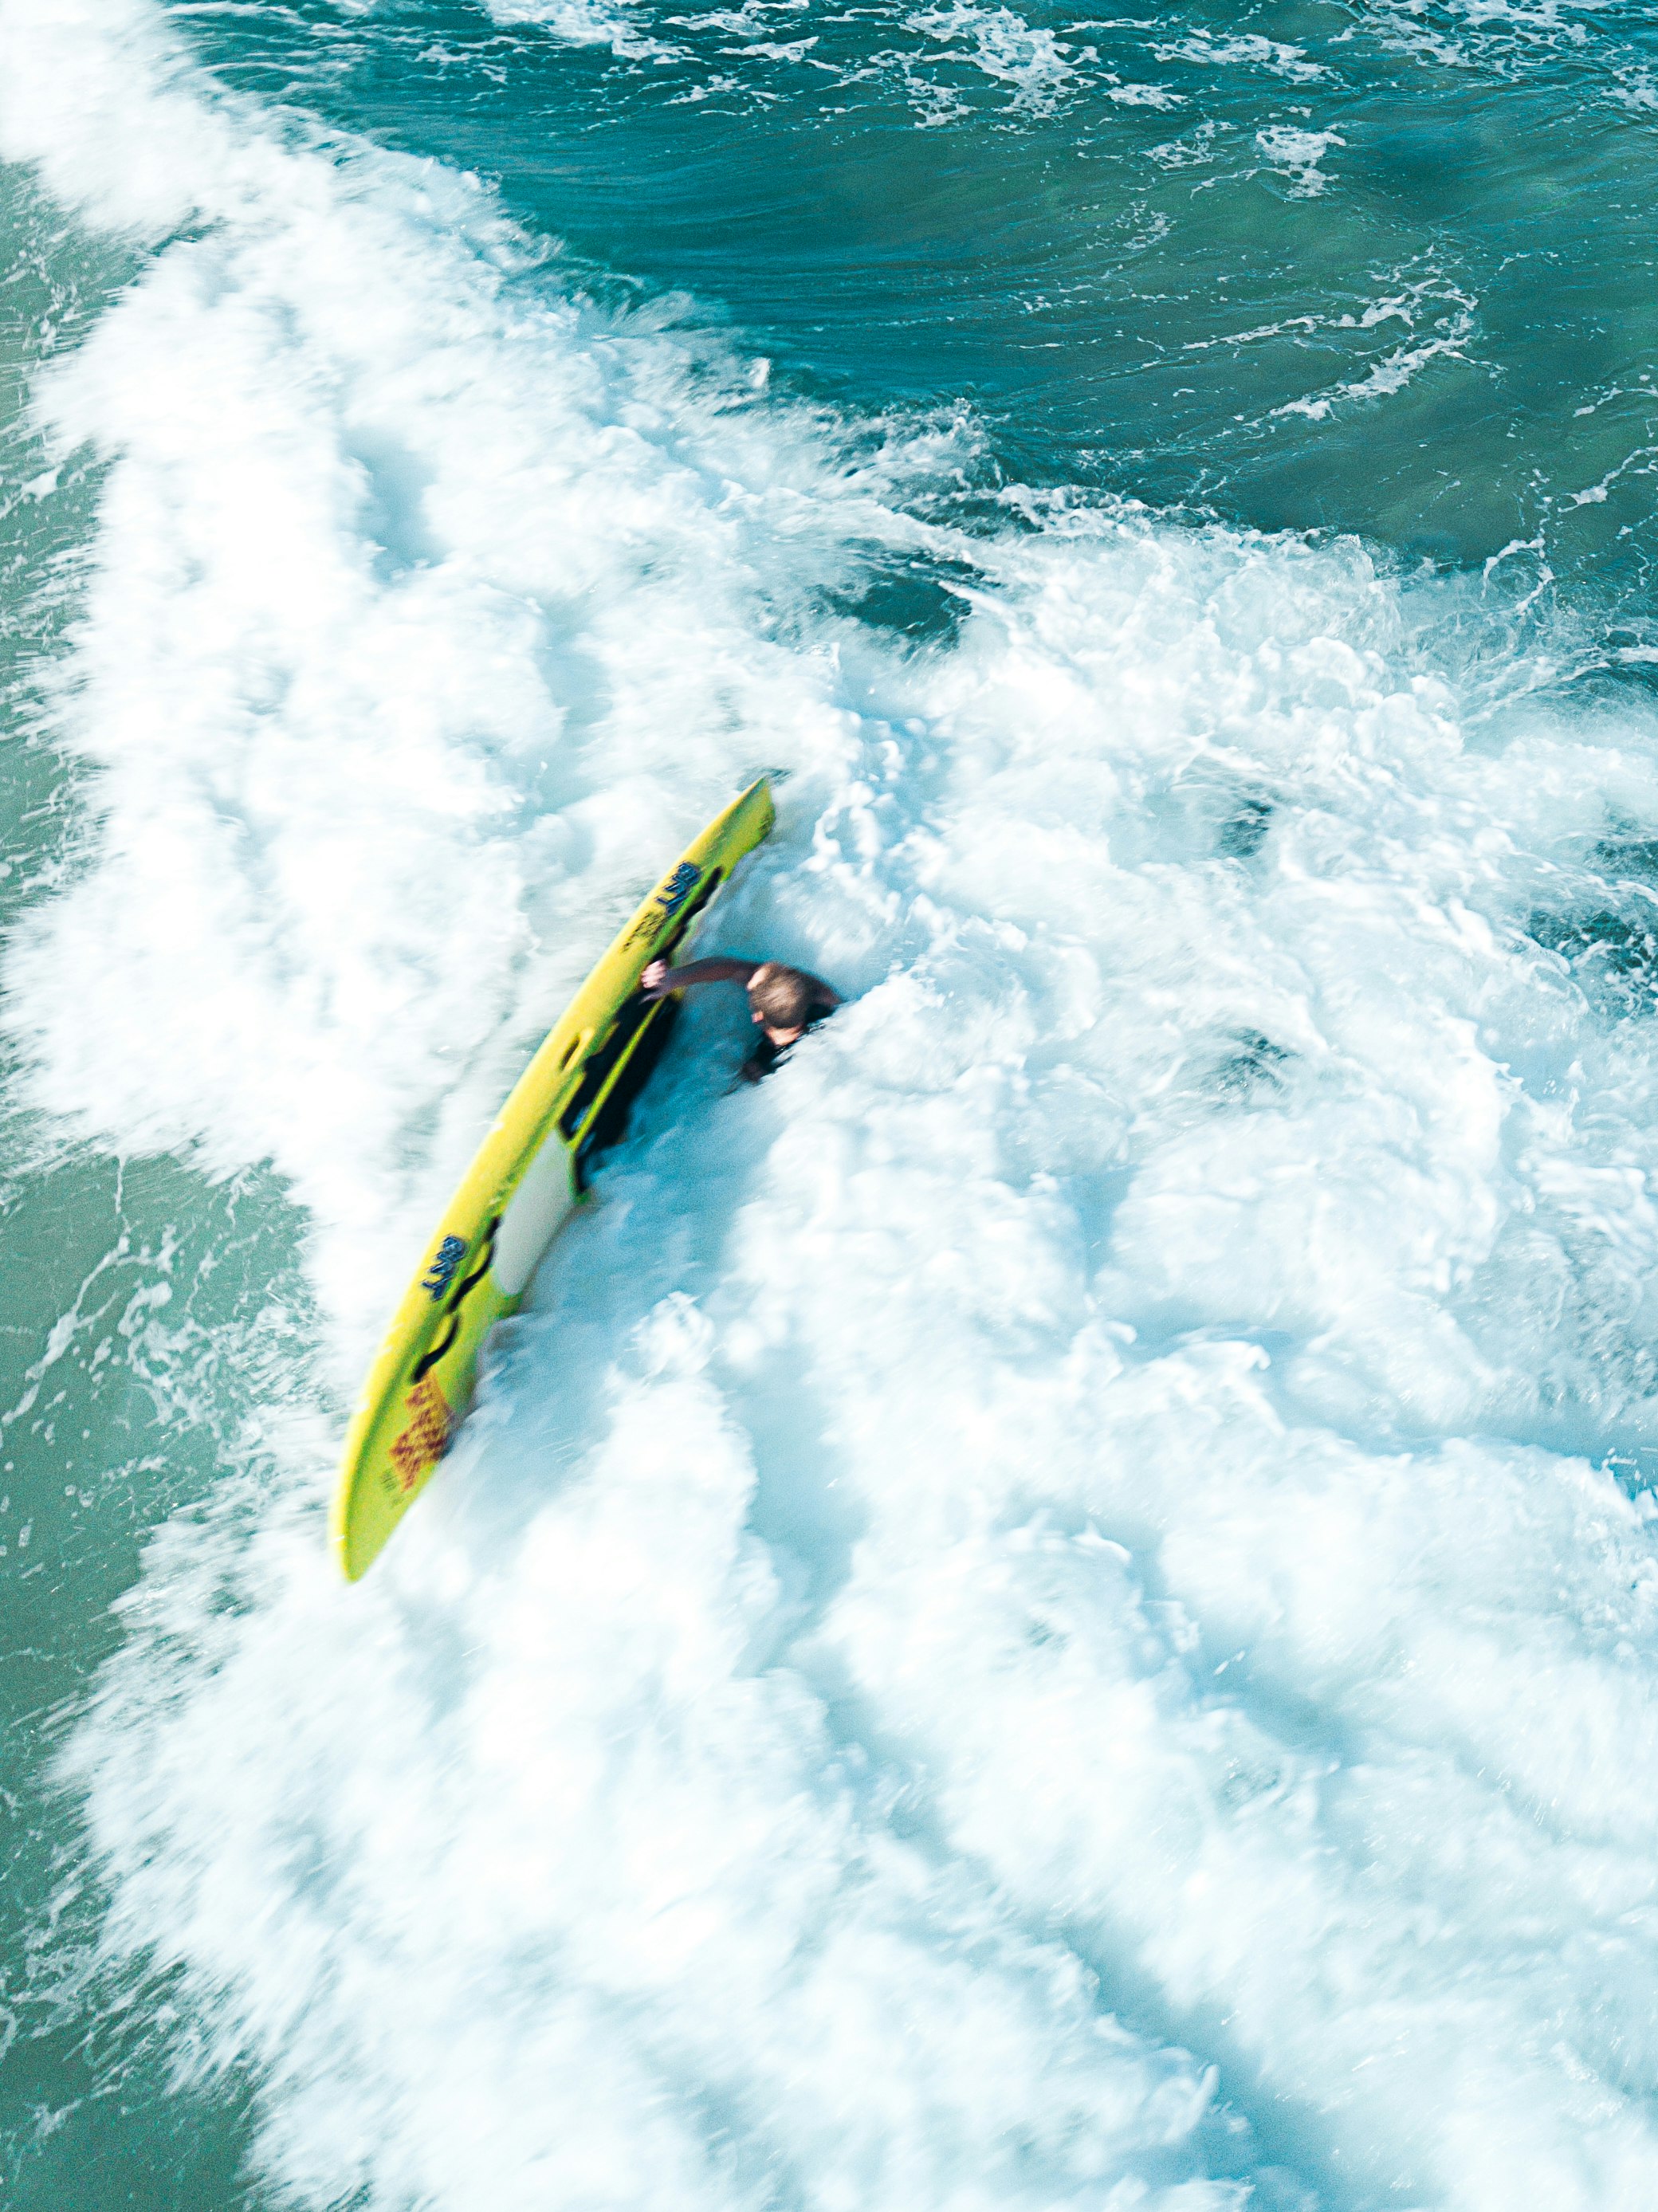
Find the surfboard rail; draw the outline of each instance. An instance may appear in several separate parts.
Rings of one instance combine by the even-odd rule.
[[[446,1452],[471,1401],[483,1344],[495,1322],[517,1309],[542,1256],[583,1195],[592,1156],[616,1136],[666,1036],[677,1002],[643,999],[638,979],[652,958],[671,958],[701,911],[742,858],[768,836],[776,817],[768,781],[762,775],[709,823],[649,894],[586,979],[515,1085],[445,1211],[370,1369],[347,1433],[331,1515],[331,1541],[347,1579],[358,1580],[373,1563]]]

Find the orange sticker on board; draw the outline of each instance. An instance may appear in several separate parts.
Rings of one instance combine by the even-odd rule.
[[[441,1457],[448,1443],[452,1420],[451,1411],[435,1379],[428,1374],[410,1392],[404,1404],[409,1420],[389,1449],[404,1492],[411,1491],[425,1473]]]

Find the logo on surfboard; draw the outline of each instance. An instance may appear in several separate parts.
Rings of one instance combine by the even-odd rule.
[[[686,861],[680,864],[655,897],[655,904],[660,908],[663,919],[671,919],[683,903],[700,878],[701,871],[695,864]]]
[[[664,923],[671,921],[689,897],[701,879],[702,872],[695,864],[683,860],[654,895],[630,932],[629,943],[642,936],[654,937]]]
[[[453,1235],[447,1235],[443,1238],[422,1281],[422,1287],[427,1291],[434,1303],[440,1300],[466,1251],[466,1240]]]
[[[390,1446],[390,1455],[404,1493],[412,1492],[426,1472],[441,1458],[448,1443],[452,1420],[451,1410],[435,1379],[428,1374],[416,1385],[404,1402],[408,1423]]]

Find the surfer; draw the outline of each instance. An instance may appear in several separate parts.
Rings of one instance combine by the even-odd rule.
[[[841,1004],[841,995],[821,978],[783,963],[712,956],[671,969],[660,957],[649,963],[640,977],[645,996],[654,1000],[680,989],[726,981],[742,985],[747,993],[753,1022],[762,1033],[738,1073],[743,1080],[757,1083],[807,1031],[816,1027]]]

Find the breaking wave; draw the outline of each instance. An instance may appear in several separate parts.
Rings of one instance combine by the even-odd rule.
[[[106,1972],[178,1977],[197,2065],[248,2064],[260,2085],[260,2177],[299,2203],[461,2206],[925,2206],[1645,2208],[1658,2185],[1651,2011],[1658,1618],[1654,1518],[1652,720],[1570,705],[1547,679],[1570,647],[1461,582],[1405,580],[1359,545],[1190,526],[1128,503],[998,484],[966,417],[864,419],[792,396],[684,301],[620,304],[512,224],[472,179],[274,118],[215,88],[143,9],[15,9],[3,141],[88,222],[149,240],[143,273],[35,393],[51,437],[106,469],[83,616],[56,684],[55,731],[93,779],[82,864],[14,942],[7,1003],[32,1104],[121,1155],[182,1151],[212,1175],[270,1163],[305,1222],[317,1366],[243,1412],[247,1486],[161,1529],[65,1760],[109,1893]],[[498,1348],[485,1401],[430,1496],[361,1589],[336,1583],[319,1518],[339,1408],[438,1205],[533,1041],[660,861],[756,767],[786,769],[780,826],[703,941],[805,961],[853,1002],[760,1092],[726,1093],[740,1015],[695,1006],[637,1129]],[[1066,59],[994,9],[935,16],[1023,98],[1058,96]]]

